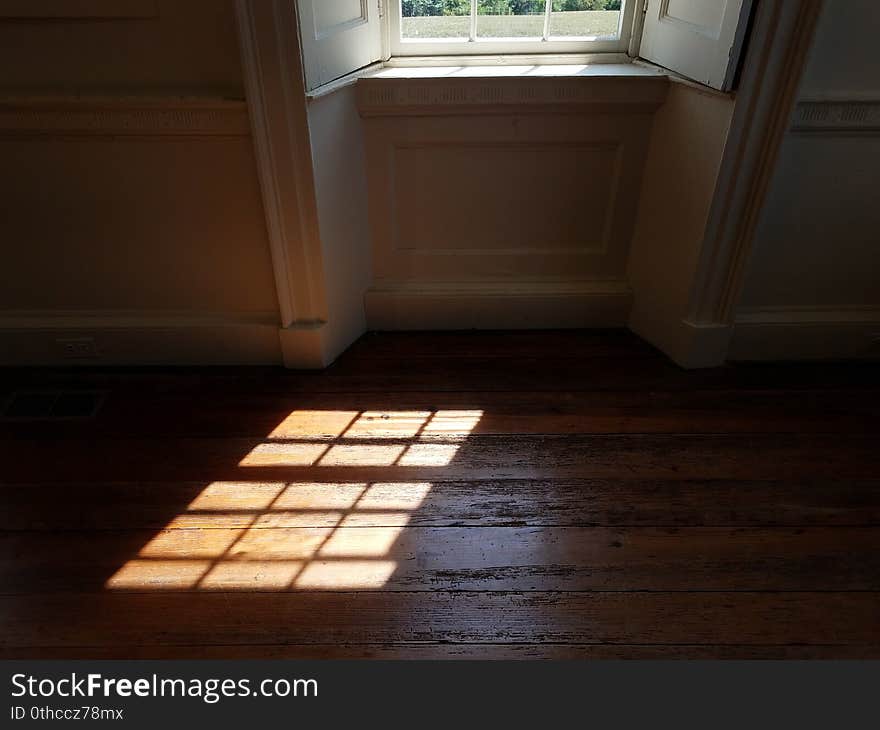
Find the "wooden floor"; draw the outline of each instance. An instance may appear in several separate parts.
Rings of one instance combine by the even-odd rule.
[[[877,365],[748,365],[684,372],[633,336],[622,332],[516,333],[367,335],[325,373],[295,373],[272,369],[10,371],[0,374],[0,392],[95,390],[107,394],[98,416],[89,420],[0,421],[0,658],[311,658],[315,657],[448,658],[880,657],[880,379]]]

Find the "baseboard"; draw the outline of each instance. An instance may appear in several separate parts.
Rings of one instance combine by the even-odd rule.
[[[372,330],[461,329],[505,329],[618,327],[626,325],[633,296],[626,282],[611,281],[607,282],[541,282],[517,283],[471,282],[410,285],[406,284],[382,283],[374,286],[365,295],[367,327]]]
[[[728,359],[743,361],[841,359],[880,359],[880,307],[848,307],[826,308],[804,307],[779,307],[775,308],[751,308],[740,310],[736,318]]]
[[[276,313],[214,313],[81,311],[62,313],[30,312],[6,312],[0,315],[0,366],[101,366],[188,365],[279,365],[282,361]]]
[[[279,330],[282,358],[284,366],[290,369],[302,369],[306,370],[321,369],[330,364],[335,357],[326,352],[324,331],[325,322],[307,322],[286,327]]]
[[[65,313],[39,312],[7,312],[0,316],[0,366],[205,365],[282,365],[297,369],[320,369],[330,364],[339,353],[328,351],[321,322],[279,329],[275,313],[167,313],[82,311]],[[368,328],[380,330],[425,329],[517,329],[551,327],[617,327],[626,325],[632,298],[625,287],[604,283],[600,285],[482,286],[474,284],[374,289],[366,293]],[[880,307],[825,308],[768,308],[741,310],[733,328],[721,325],[696,325],[681,320],[660,330],[629,322],[632,330],[668,354],[676,362],[686,368],[712,367],[728,360],[880,359]]]
[[[629,324],[631,330],[662,351],[680,366],[689,369],[716,367],[722,365],[726,361],[731,332],[730,326],[719,324],[696,324],[685,320],[675,319],[663,320],[655,317],[649,322],[633,318]]]

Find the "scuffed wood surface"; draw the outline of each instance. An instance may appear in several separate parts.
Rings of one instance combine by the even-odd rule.
[[[880,641],[880,367],[868,364],[749,365],[686,373],[627,332],[516,333],[403,333],[365,336],[324,373],[294,373],[268,368],[6,371],[0,380],[0,398],[18,389],[94,389],[108,394],[101,412],[91,421],[0,423],[0,658],[729,658],[879,658]]]

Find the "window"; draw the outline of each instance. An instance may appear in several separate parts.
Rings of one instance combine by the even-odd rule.
[[[606,52],[626,52],[629,40],[635,0],[387,0],[389,5],[390,52],[392,56],[514,54]]]
[[[753,0],[296,0],[307,87],[312,90],[375,62],[396,57],[399,65],[431,65],[477,63],[486,66],[505,55],[535,58],[529,63],[566,63],[565,54],[622,53],[637,56],[716,89],[731,90],[744,41]],[[292,0],[274,0],[283,5]]]

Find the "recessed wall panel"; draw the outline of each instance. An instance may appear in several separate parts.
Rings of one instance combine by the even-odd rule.
[[[609,205],[617,175],[616,166],[619,148],[616,142],[572,144],[534,143],[453,143],[395,147],[393,170],[396,215],[393,248],[415,252],[463,251],[493,253],[516,250],[538,253],[545,251],[603,251],[607,245]]]
[[[375,278],[395,281],[556,280],[617,280],[624,274],[650,120],[649,114],[632,114],[433,117],[396,117],[368,119],[366,130],[369,185],[374,254],[373,270]]]

